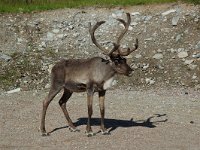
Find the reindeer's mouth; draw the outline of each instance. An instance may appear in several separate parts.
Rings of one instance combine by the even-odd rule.
[[[129,77],[133,76],[133,70],[128,71],[124,72],[126,71],[116,70],[118,74],[124,75]]]

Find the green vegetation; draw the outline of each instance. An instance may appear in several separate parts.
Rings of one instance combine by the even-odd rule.
[[[175,2],[178,0],[100,0],[102,1],[98,0],[1,0],[0,3],[0,12],[28,12],[44,10],[48,10],[62,8],[74,8],[91,6],[102,7],[108,7],[121,6],[136,5],[145,4],[160,3]],[[181,0],[189,3],[200,4],[200,1],[198,0]]]
[[[200,4],[200,0],[181,0],[188,3],[192,3],[197,5]]]
[[[101,7],[107,7],[122,6],[139,5],[143,4],[162,3],[172,2],[176,2],[179,0],[1,0],[0,3],[0,12],[28,12],[44,10],[48,10],[62,8],[75,8],[92,6]],[[200,4],[200,0],[181,0],[184,2],[196,4]]]
[[[1,0],[0,3],[0,12],[28,12],[44,10],[48,10],[62,8],[75,8],[91,6],[102,7],[107,7],[135,5],[145,4],[160,3],[175,2],[178,0]],[[182,1],[196,4],[200,4],[200,1],[198,0],[182,0]]]

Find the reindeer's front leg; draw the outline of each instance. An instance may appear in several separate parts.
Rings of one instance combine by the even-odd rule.
[[[104,100],[105,102],[105,95],[106,91],[104,90],[105,91],[100,91],[99,94],[99,103],[101,118],[101,124],[100,129],[103,135],[108,135],[109,133],[106,129],[104,123],[105,109]]]
[[[92,105],[93,101],[94,90],[93,87],[89,87],[87,91],[87,98],[88,112],[88,120],[86,128],[86,135],[89,137],[95,135],[92,130],[91,125],[91,117],[93,113]]]

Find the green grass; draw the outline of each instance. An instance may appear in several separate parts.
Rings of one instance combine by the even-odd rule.
[[[144,4],[161,3],[173,2],[177,2],[177,0],[0,0],[0,12],[29,12],[36,11],[49,10],[61,8],[75,8],[92,6],[101,7],[106,7],[123,6],[127,6]],[[182,0],[182,1],[196,4],[200,4],[200,0]]]
[[[143,4],[156,3],[174,2],[177,0],[32,0],[32,2],[27,3],[26,0],[1,0],[0,3],[0,12],[27,12],[44,10],[48,10],[62,8],[74,8],[91,6],[104,7],[120,6],[135,5]]]

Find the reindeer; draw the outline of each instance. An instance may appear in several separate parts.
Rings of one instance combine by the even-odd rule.
[[[69,116],[68,112],[66,108],[66,103],[71,96],[73,92],[87,92],[88,119],[86,128],[86,132],[87,136],[93,136],[94,134],[90,125],[91,119],[93,112],[92,106],[93,102],[93,96],[95,92],[98,92],[99,98],[99,102],[101,118],[101,122],[100,129],[103,135],[109,134],[104,125],[104,120],[105,108],[104,103],[106,90],[112,85],[113,79],[116,74],[119,74],[127,76],[131,76],[133,69],[127,64],[125,56],[127,56],[138,48],[138,40],[137,38],[133,48],[120,48],[120,42],[123,37],[128,30],[131,20],[130,14],[126,12],[127,18],[127,22],[121,19],[116,19],[123,24],[125,28],[120,34],[118,38],[116,43],[113,43],[113,47],[110,52],[106,49],[101,46],[97,41],[94,34],[96,29],[101,25],[105,23],[105,21],[101,21],[96,23],[92,28],[89,22],[89,31],[92,41],[99,49],[103,51],[103,54],[109,57],[111,59],[105,59],[100,57],[96,57],[85,59],[75,59],[61,60],[60,62],[56,63],[51,72],[51,85],[50,90],[47,97],[43,102],[43,106],[40,129],[43,136],[50,135],[46,132],[45,125],[45,117],[47,109],[50,103],[57,94],[64,88],[64,92],[62,96],[59,101],[59,104],[65,116],[68,123],[69,129],[74,132],[79,131],[73,124],[73,123]]]

